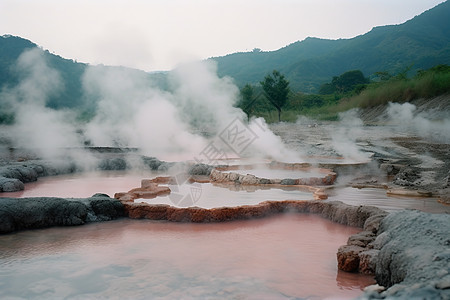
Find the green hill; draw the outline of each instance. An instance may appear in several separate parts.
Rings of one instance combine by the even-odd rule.
[[[49,66],[54,69],[58,70],[64,84],[60,93],[51,97],[46,104],[53,108],[75,108],[79,107],[82,96],[81,77],[85,70],[87,64],[78,63],[72,60],[62,58],[62,57],[52,54],[47,51],[41,50]],[[37,45],[28,40],[14,36],[5,35],[0,38],[0,87],[14,87],[21,79],[22,74],[15,69],[15,65],[18,58],[25,50],[38,47]]]
[[[86,95],[83,90],[83,76],[88,65],[83,63],[79,63],[70,59],[66,59],[42,49],[32,42],[17,36],[5,35],[0,37],[0,92],[6,88],[14,88],[23,78],[24,74],[18,71],[16,67],[17,61],[21,54],[26,50],[36,48],[42,53],[47,65],[51,68],[57,70],[61,78],[61,90],[56,94],[52,94],[46,101],[46,106],[55,109],[76,109],[83,118],[91,116],[95,110],[99,99],[92,95]],[[90,66],[96,68],[125,69],[129,74],[138,73],[148,77],[150,84],[159,86],[163,89],[167,87],[166,76],[165,72],[146,73],[140,70],[122,67],[112,67],[100,65],[101,66]],[[4,99],[0,96],[0,123],[7,123],[12,121],[10,113]]]
[[[219,76],[231,76],[240,87],[247,83],[256,84],[275,68],[289,79],[293,90],[307,92],[317,92],[319,86],[332,78],[349,70],[360,69],[367,77],[378,71],[387,71],[395,74],[412,65],[411,72],[421,69],[426,69],[438,64],[450,64],[450,1],[447,1],[402,24],[376,27],[366,34],[349,39],[330,40],[314,38],[310,38],[296,42],[276,51],[267,52],[257,51],[242,53],[236,53],[211,59],[217,61]]]
[[[210,58],[218,62],[218,76],[230,76],[234,78],[237,85],[241,87],[248,83],[257,84],[275,68],[286,76],[293,90],[309,93],[317,92],[320,85],[329,81],[333,77],[350,70],[361,70],[366,77],[378,71],[386,71],[395,74],[411,66],[411,72],[421,69],[427,69],[439,64],[450,64],[450,0],[449,0],[400,25],[376,27],[366,34],[350,39],[329,40],[316,38],[309,38],[289,45],[276,51],[267,52],[256,50],[252,52],[230,54],[222,57]],[[95,109],[97,99],[89,98],[83,93],[82,82],[83,75],[88,65],[58,56],[41,49],[31,41],[15,36],[6,35],[0,37],[0,89],[16,86],[22,76],[14,67],[18,58],[24,50],[38,47],[43,54],[49,66],[60,73],[63,83],[63,89],[46,101],[47,106],[57,109],[65,108],[76,109],[88,117]],[[127,69],[133,72],[145,73],[151,83],[164,89],[168,89],[167,72],[147,73],[139,70]],[[0,98],[0,122],[11,122],[11,114],[2,114],[6,111],[4,100]]]

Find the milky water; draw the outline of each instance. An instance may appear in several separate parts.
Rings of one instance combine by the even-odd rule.
[[[231,172],[243,175],[251,174],[257,176],[255,177],[270,179],[282,179],[289,178],[296,179],[300,178],[317,177],[323,177],[327,174],[314,169],[310,170],[307,169],[303,170],[295,170],[275,169],[259,167],[253,168],[246,168],[234,170],[222,171],[225,173]]]
[[[450,205],[445,205],[439,202],[437,198],[433,197],[412,197],[393,195],[387,195],[385,189],[371,188],[363,188],[361,189],[349,187],[334,188],[327,190],[329,196],[328,200],[334,200],[341,201],[347,204],[358,206],[359,205],[369,205],[378,207],[389,212],[402,209],[415,209],[431,213],[450,213]]]
[[[207,183],[202,184],[196,183],[192,184],[186,183],[178,185],[168,185],[171,190],[170,195],[161,196],[151,199],[136,199],[135,202],[143,202],[151,204],[166,204],[178,207],[197,206],[203,208],[232,207],[244,205],[256,205],[262,202],[267,201],[300,200],[314,200],[312,193],[295,187],[275,188],[223,184],[223,185]]]
[[[361,293],[362,288],[374,282],[372,277],[337,271],[336,252],[339,246],[345,244],[349,235],[356,233],[359,229],[344,226],[310,215],[279,215],[267,219],[211,224],[181,224],[127,219],[81,226],[24,231],[0,236],[0,298],[99,298],[224,299],[273,299],[296,298],[321,299],[329,297],[338,298],[353,298]],[[138,187],[142,178],[151,178],[162,174],[148,173],[101,172],[41,178],[35,183],[27,184],[25,191],[14,193],[3,193],[2,196],[23,197],[39,196],[86,197],[98,192],[110,195]],[[383,189],[356,189],[349,187],[335,187],[328,190],[330,200],[338,200],[355,205],[373,205],[389,210],[412,208],[441,213],[444,207],[433,198],[389,197]],[[361,157],[328,158],[337,154],[332,148],[333,142],[329,133],[334,129],[328,125],[326,138],[318,136],[319,127],[306,130],[299,124],[289,125],[281,124],[273,127],[293,149],[302,149],[316,161],[361,162]],[[264,200],[307,199],[311,194],[299,190],[277,189],[232,190],[235,186],[222,187],[205,184],[200,192],[207,199],[216,199],[217,203],[209,207],[259,202]],[[272,170],[255,176],[268,178],[297,178],[290,172]],[[185,194],[191,190],[191,186],[181,184],[174,193]],[[366,151],[374,150],[381,152],[384,148],[369,143],[364,145]],[[167,197],[158,199],[173,205],[173,200]],[[373,129],[372,139],[383,139]],[[361,132],[352,139],[365,135]]]
[[[25,190],[16,192],[6,193],[1,193],[0,197],[38,197],[42,196],[63,197],[73,197],[78,198],[89,197],[96,193],[104,193],[112,197],[118,192],[125,192],[140,186],[142,178],[151,178],[162,175],[154,172],[136,172],[114,171],[99,172],[78,173],[39,178],[37,182],[27,183],[25,186]]]
[[[336,224],[314,215],[287,214],[264,219],[213,224],[185,224],[139,220],[122,220],[90,224],[78,227],[65,227],[26,231],[0,236],[0,298],[45,299],[96,299],[100,298],[129,299],[284,299],[296,298],[321,299],[328,297],[343,299],[352,298],[360,294],[362,288],[374,282],[372,277],[337,271],[336,253],[338,247],[346,242],[349,235],[356,233],[359,229]]]

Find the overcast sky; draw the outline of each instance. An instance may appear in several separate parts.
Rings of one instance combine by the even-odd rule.
[[[444,1],[438,0],[175,0],[0,0],[0,35],[7,34],[17,35],[31,40],[49,51],[64,57],[93,64],[122,65],[150,71],[171,69],[179,63],[242,51],[250,51],[254,48],[260,48],[265,51],[275,50],[309,36],[332,39],[349,38],[368,32],[374,26],[402,23]]]

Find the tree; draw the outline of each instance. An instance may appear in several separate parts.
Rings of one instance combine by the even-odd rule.
[[[359,70],[351,70],[353,71],[348,71],[339,76],[337,76],[333,77],[332,82],[332,83],[336,88],[339,92],[347,92],[353,89],[356,85],[368,83],[368,79],[364,77],[363,73]]]
[[[267,75],[261,83],[264,93],[266,97],[273,106],[277,109],[278,113],[278,118],[281,122],[281,111],[284,105],[286,104],[289,92],[290,92],[289,86],[289,82],[285,79],[284,75],[280,74],[277,70],[273,70],[272,74]]]
[[[245,112],[248,118],[250,118],[250,115],[252,111],[252,106],[255,101],[254,97],[254,91],[253,87],[249,84],[247,84],[240,90],[242,99],[241,100],[238,106]]]
[[[320,88],[319,93],[323,95],[327,94],[338,93],[345,93],[353,90],[359,85],[363,85],[369,83],[368,79],[364,77],[363,73],[359,70],[351,70],[353,71],[348,71],[344,73],[339,76],[334,76],[331,82],[323,84]],[[358,88],[361,89],[361,87]]]

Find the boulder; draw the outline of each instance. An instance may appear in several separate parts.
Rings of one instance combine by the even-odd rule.
[[[378,256],[379,250],[371,249],[369,250],[363,251],[358,254],[359,258],[359,264],[358,271],[363,274],[369,274],[371,275],[375,273],[376,266],[376,262],[378,258]]]
[[[210,174],[210,177],[211,181],[220,182],[224,182],[228,181],[228,179],[229,173],[224,173],[217,170],[213,169]]]
[[[381,222],[378,236],[372,244],[374,250],[378,250],[378,254],[373,257],[376,263],[375,276],[378,284],[385,286],[387,290],[378,295],[367,294],[364,299],[387,298],[410,299],[450,299],[449,277],[450,263],[450,215],[444,214],[431,214],[413,210],[402,210],[388,214]]]
[[[365,231],[369,231],[373,233],[377,233],[381,222],[387,214],[385,211],[384,213],[376,214],[371,216],[367,218],[364,224],[363,228]]]
[[[124,158],[106,158],[99,162],[98,168],[105,171],[108,170],[126,170],[127,168],[127,164]]]
[[[0,177],[0,192],[14,192],[24,190],[24,183],[18,179],[12,178]]]
[[[202,175],[209,176],[211,172],[214,167],[206,164],[200,163],[199,164],[195,164],[189,167],[188,172],[188,174],[193,175]]]
[[[97,194],[93,197],[80,199],[69,199],[50,197],[22,198],[0,198],[0,233],[7,233],[19,230],[41,228],[53,226],[62,226],[81,225],[87,222],[102,221],[109,220],[124,216],[124,211],[123,206],[119,200],[109,198],[107,195],[101,195]]]
[[[258,184],[258,178],[256,176],[249,174],[248,174],[239,179],[241,184],[248,185],[254,185]]]
[[[353,245],[344,245],[339,248],[337,254],[338,268],[341,270],[349,272],[357,272],[359,268],[360,261],[359,254],[360,253],[365,250],[363,247],[361,247]]]
[[[407,167],[403,167],[398,173],[395,177],[393,181],[394,184],[401,186],[414,186],[416,181],[421,177],[420,172],[417,168]]]
[[[347,244],[348,245],[353,245],[362,247],[366,248],[368,244],[374,241],[376,237],[374,233],[370,231],[362,231],[362,232],[355,234],[349,237]]]
[[[298,180],[292,179],[288,179],[289,178],[285,179],[282,179],[280,183],[282,184],[280,185],[294,185],[298,183]]]

